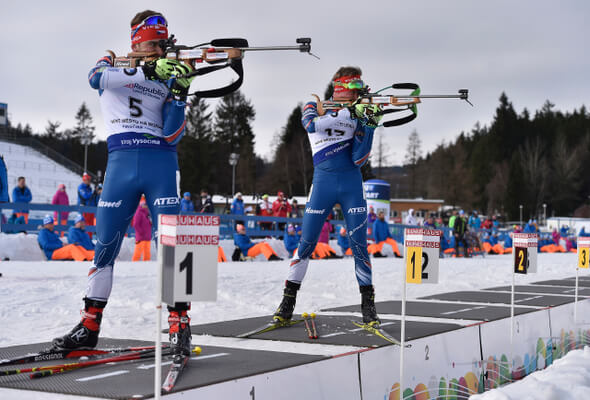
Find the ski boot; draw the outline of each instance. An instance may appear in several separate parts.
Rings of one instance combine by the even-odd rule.
[[[61,337],[53,339],[52,344],[52,348],[57,349],[66,349],[93,348],[97,345],[103,310],[107,303],[105,301],[101,301],[84,298],[85,304],[84,310],[81,310],[82,320],[67,334]]]
[[[174,358],[181,356],[190,356],[191,352],[191,342],[192,338],[190,326],[190,319],[188,316],[187,312],[190,307],[190,303],[176,303],[174,308],[168,306],[169,315],[168,319],[169,327],[169,338],[170,344]]]
[[[297,290],[298,291],[302,285],[291,281],[287,280],[285,286],[282,300],[278,308],[274,314],[273,319],[274,323],[285,323],[291,320],[296,303]]]
[[[381,322],[377,314],[374,299],[374,288],[371,284],[366,286],[360,286],[361,300],[361,308],[363,319],[363,323],[373,327],[378,328]]]

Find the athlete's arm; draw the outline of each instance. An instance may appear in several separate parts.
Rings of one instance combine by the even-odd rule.
[[[317,107],[317,102],[307,102],[303,109],[302,116],[302,124],[308,133],[312,133],[316,131],[315,126],[315,121],[318,116]]]
[[[176,145],[181,139],[184,134],[186,122],[185,117],[185,109],[186,103],[182,101],[169,98],[165,103],[163,109],[163,137],[170,145]]]
[[[369,157],[372,145],[375,128],[367,125],[362,122],[357,120],[357,128],[354,135],[352,151],[352,158],[354,163],[358,166],[363,166],[367,161]]]
[[[113,63],[111,56],[104,56],[97,62],[96,66],[91,69],[88,76],[89,83],[92,88],[97,90],[112,89],[122,87],[128,84],[136,83],[140,83],[146,80],[145,74],[141,68],[120,68],[112,67]]]

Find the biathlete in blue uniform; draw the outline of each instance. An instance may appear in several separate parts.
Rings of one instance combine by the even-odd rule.
[[[302,236],[299,246],[292,259],[282,301],[274,315],[274,321],[283,322],[291,320],[295,305],[297,292],[305,275],[309,261],[318,240],[322,226],[335,203],[339,203],[344,214],[350,244],[354,257],[356,277],[360,288],[363,322],[375,326],[380,323],[375,307],[371,263],[367,250],[367,210],[360,167],[365,164],[369,156],[375,129],[381,117],[376,115],[380,108],[375,105],[359,104],[344,108],[326,110],[325,114],[321,115],[316,102],[308,102],[303,108],[302,123],[308,134],[313,155],[314,171],[313,181],[303,218]],[[341,67],[333,77],[333,101],[353,104],[365,86],[361,78],[361,69],[354,67]]]
[[[185,121],[185,101],[192,78],[172,79],[176,75],[187,74],[192,68],[177,61],[160,58],[156,61],[147,62],[142,68],[115,68],[111,56],[102,57],[88,75],[90,86],[98,91],[102,112],[109,137],[107,141],[109,154],[103,189],[97,208],[96,243],[94,265],[90,268],[81,321],[71,332],[62,337],[54,339],[54,347],[62,348],[96,347],[103,311],[111,292],[114,262],[119,252],[126,231],[133,217],[141,197],[144,193],[155,225],[160,213],[179,214],[180,198],[179,189],[180,179],[176,147],[184,133]],[[161,57],[165,54],[159,42],[168,38],[167,21],[160,13],[147,10],[137,14],[131,21],[131,46],[133,51],[151,53]],[[190,331],[187,313],[189,303],[178,303],[169,308],[170,340],[176,354],[182,353],[190,354]]]

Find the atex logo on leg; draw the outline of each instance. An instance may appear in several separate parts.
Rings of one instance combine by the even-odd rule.
[[[180,204],[180,199],[177,197],[164,197],[160,198],[156,198],[154,201],[153,205],[159,207],[170,207],[175,206]]]
[[[348,215],[349,214],[366,213],[366,207],[352,207],[347,210]]]

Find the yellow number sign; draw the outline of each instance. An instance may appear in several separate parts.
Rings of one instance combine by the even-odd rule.
[[[581,247],[583,248],[579,248],[578,255],[578,267],[581,268],[589,268],[589,251],[590,249],[586,247]]]
[[[408,247],[406,251],[406,283],[415,283],[419,284],[422,283],[422,247]]]

